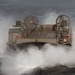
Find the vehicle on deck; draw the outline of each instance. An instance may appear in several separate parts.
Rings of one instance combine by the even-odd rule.
[[[22,21],[16,21],[16,24],[12,27],[9,28],[8,39],[8,45],[12,46],[25,44],[28,43],[34,43],[38,44],[42,43],[40,44],[44,43],[48,43],[56,45],[67,45],[71,46],[72,44],[72,30],[70,25],[70,21],[69,17],[65,15],[61,15],[57,17],[56,22],[56,23],[52,25],[53,24],[45,24],[41,25],[38,23],[38,19],[34,16],[30,15],[31,16],[27,16],[22,23]]]

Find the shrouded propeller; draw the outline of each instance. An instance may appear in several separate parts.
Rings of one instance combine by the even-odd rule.
[[[38,20],[35,16],[29,15],[31,16],[28,16],[24,19],[23,26],[27,28],[26,29],[27,35],[31,34],[33,32],[35,32],[33,31],[37,28],[38,24]]]
[[[34,16],[30,15],[31,16],[27,16],[24,21],[24,25],[26,25],[26,28],[29,29],[35,29],[37,27],[38,23],[38,19]]]
[[[65,15],[61,15],[57,17],[56,21],[56,25],[59,25],[57,26],[62,25],[70,25],[70,20],[68,16]]]

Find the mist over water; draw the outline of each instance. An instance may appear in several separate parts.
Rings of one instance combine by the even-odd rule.
[[[56,23],[56,19],[59,15],[55,12],[50,12],[52,13],[47,12],[47,13],[42,16],[44,16],[43,20],[43,24],[55,24]]]
[[[71,47],[70,47],[54,46],[49,44],[45,44],[44,46],[39,49],[37,46],[31,45],[27,47],[27,50],[29,51],[25,52],[25,49],[21,50],[17,49],[16,51],[10,49],[9,53],[7,49],[6,50],[7,44],[6,45],[8,38],[7,38],[9,27],[13,25],[13,21],[14,21],[12,17],[5,17],[1,15],[0,16],[0,58],[1,56],[0,60],[2,63],[1,68],[2,72],[6,75],[19,75],[25,72],[33,71],[31,70],[38,67],[42,68],[47,67],[52,67],[58,65],[65,65],[69,67],[74,67],[75,63],[75,50],[74,45],[75,41],[73,38],[73,46]],[[43,16],[46,16],[46,19],[44,19],[44,24],[50,24],[48,23],[54,24],[57,16],[59,15],[54,12],[53,13],[49,13]],[[73,31],[73,36],[74,38],[74,29]]]

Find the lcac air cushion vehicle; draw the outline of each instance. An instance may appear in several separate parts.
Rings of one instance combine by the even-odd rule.
[[[38,44],[43,43],[48,43],[56,45],[70,45],[68,46],[72,45],[72,32],[70,24],[70,20],[68,16],[64,15],[61,15],[57,17],[56,22],[55,24],[51,25],[52,24],[48,24],[42,25],[38,24],[38,19],[36,17],[32,16],[27,16],[22,23],[22,21],[16,21],[16,24],[12,27],[9,28],[8,40],[8,44],[11,46],[21,45],[29,43],[34,43]]]

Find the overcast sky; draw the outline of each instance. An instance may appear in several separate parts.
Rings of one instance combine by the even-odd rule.
[[[3,13],[5,15],[17,16],[18,18],[18,16],[23,17],[24,15],[28,15],[32,14],[41,16],[43,14],[48,11],[52,11],[59,12],[68,13],[74,16],[75,14],[75,0],[0,0],[0,13]]]

